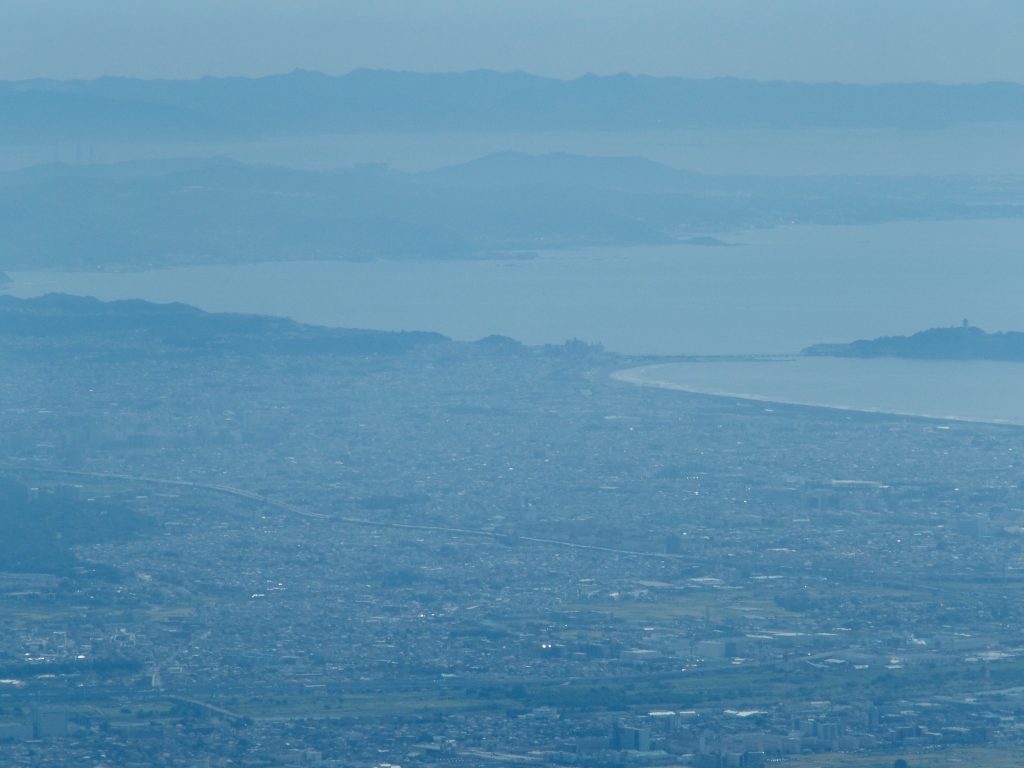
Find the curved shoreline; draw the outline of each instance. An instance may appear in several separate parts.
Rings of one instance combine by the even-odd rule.
[[[650,371],[679,363],[660,363],[615,371],[610,376],[613,380],[636,386],[651,387],[700,395],[794,407],[819,408],[852,413],[861,413],[879,416],[893,416],[934,421],[945,421],[970,424],[982,424],[1008,427],[1024,427],[1024,422],[1001,419],[974,418],[951,415],[939,415],[916,412],[783,399],[769,396],[713,389],[699,388],[664,379],[650,377]]]

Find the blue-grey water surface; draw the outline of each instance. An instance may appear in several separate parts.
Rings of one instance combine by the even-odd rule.
[[[988,330],[1024,330],[1024,257],[1024,220],[974,220],[970,221],[896,223],[871,226],[797,226],[733,233],[713,233],[735,247],[675,246],[597,248],[540,254],[536,258],[465,261],[288,262],[185,267],[127,272],[13,272],[12,294],[25,297],[56,291],[113,299],[126,298],[185,302],[210,310],[273,314],[324,325],[384,329],[433,330],[464,341],[500,333],[531,344],[559,342],[575,337],[625,353],[702,354],[793,353],[815,342],[837,342],[961,323],[962,318]]]
[[[819,406],[849,410],[900,414],[945,419],[1024,425],[1024,363],[981,361],[933,361],[889,359],[794,358],[777,360],[674,363],[639,367],[618,372],[614,378],[634,384],[748,399],[779,403]]]

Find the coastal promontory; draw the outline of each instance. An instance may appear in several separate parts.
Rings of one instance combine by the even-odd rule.
[[[1024,332],[1001,332],[989,333],[977,327],[971,326],[964,321],[964,325],[924,330],[909,336],[885,336],[869,340],[859,340],[848,343],[822,343],[813,345],[802,350],[801,354],[808,356],[820,356],[866,358],[890,357],[895,358],[941,360],[985,360],[1024,361]]]

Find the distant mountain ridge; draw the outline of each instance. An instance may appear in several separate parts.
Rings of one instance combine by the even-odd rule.
[[[518,72],[473,71],[457,73],[422,73],[360,69],[337,77],[302,70],[262,78],[208,77],[196,80],[143,80],[109,77],[86,81],[29,80],[0,82],[0,142],[17,143],[142,139],[177,140],[217,139],[333,132],[605,130],[638,130],[689,128],[846,127],[851,128],[934,127],[967,122],[1024,121],[1024,85],[1009,83],[942,85],[923,83],[868,85],[752,81],[727,78],[704,80],[633,75],[585,76],[572,80],[556,80]]]
[[[362,165],[326,172],[239,163],[225,158],[139,161],[107,165],[43,165],[0,174],[0,234],[4,243],[3,269],[130,267],[293,260],[462,259],[566,248],[680,243],[711,245],[708,234],[787,224],[856,224],[914,220],[1004,218],[1024,216],[1024,177],[1005,177],[999,184],[973,177],[774,177],[701,175],[636,157],[599,157],[557,153],[539,155],[507,151],[427,173],[405,173],[378,165]]]
[[[868,340],[859,340],[845,344],[817,344],[803,350],[802,355],[865,358],[891,357],[898,358],[938,360],[977,360],[1024,361],[1024,332],[1006,332],[988,333],[977,327],[964,325],[945,328],[933,328],[907,336],[889,336]]]

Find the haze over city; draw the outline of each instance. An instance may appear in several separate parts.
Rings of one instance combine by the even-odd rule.
[[[1018,1],[472,1],[6,0],[0,16],[0,514],[0,766],[430,768],[445,766],[736,768],[1007,768],[1024,764],[1024,406],[1024,141],[1024,7]]]

